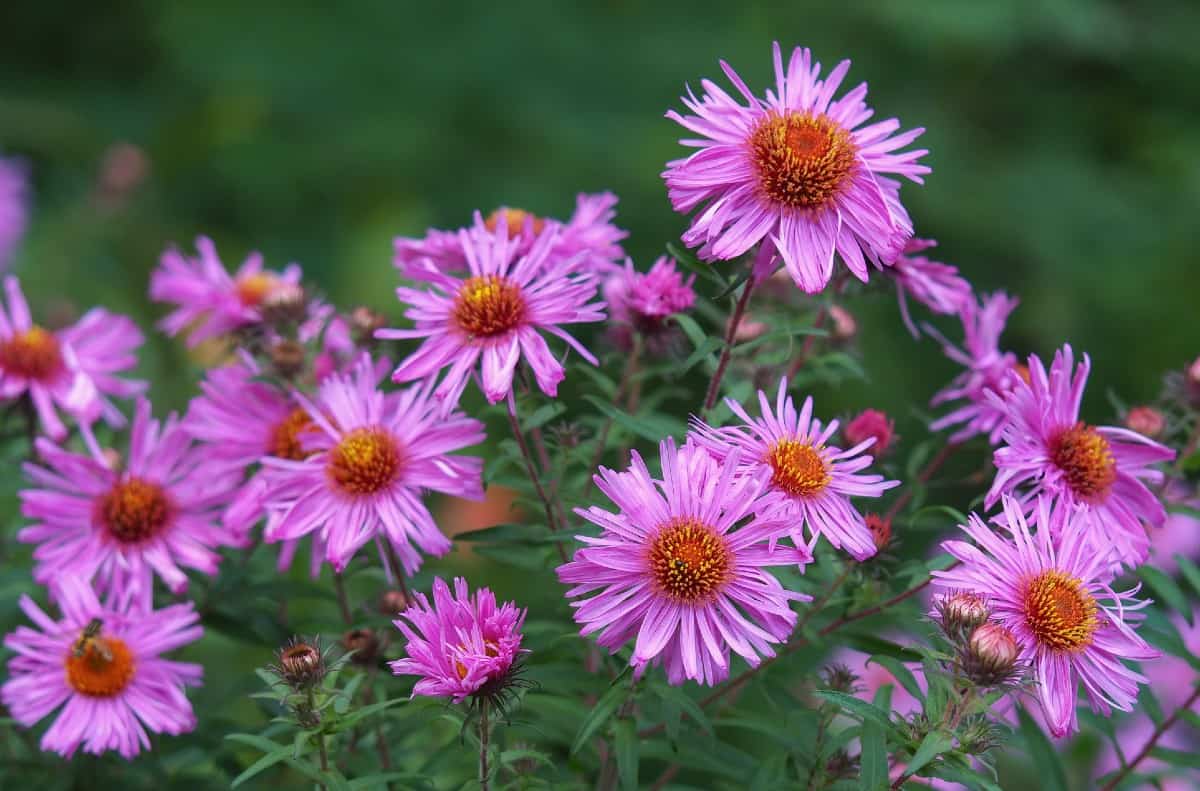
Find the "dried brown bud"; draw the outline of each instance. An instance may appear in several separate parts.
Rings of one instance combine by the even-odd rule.
[[[324,657],[318,647],[299,638],[293,638],[279,652],[276,670],[289,685],[298,688],[306,688],[319,682],[325,673]]]
[[[1149,406],[1137,406],[1130,409],[1125,418],[1125,426],[1131,430],[1150,438],[1154,438],[1161,435],[1165,427],[1165,420],[1161,412]]]
[[[1019,653],[1019,647],[1015,637],[1009,629],[997,623],[992,622],[981,625],[972,632],[963,655],[963,669],[968,678],[982,686],[993,686],[1013,680]]]
[[[358,306],[350,314],[350,324],[353,340],[358,347],[368,347],[374,344],[376,331],[384,327],[387,321],[384,315],[365,306]]]
[[[353,663],[364,666],[374,665],[378,659],[381,647],[381,642],[375,631],[370,629],[353,629],[344,633],[341,639],[341,645],[348,652],[354,651],[350,659]]]
[[[829,315],[833,325],[831,335],[835,340],[843,342],[853,339],[857,333],[857,321],[850,312],[838,305],[832,305],[829,309]]]
[[[308,299],[304,288],[298,284],[290,283],[279,283],[268,294],[260,304],[260,312],[264,322],[273,326],[292,326],[303,322],[308,316]]]
[[[403,591],[399,590],[385,590],[380,598],[379,607],[380,613],[389,617],[393,617],[405,611],[410,606],[410,601]]]
[[[273,368],[279,376],[290,379],[298,375],[304,368],[306,354],[303,345],[293,340],[283,340],[274,344],[270,350],[270,357]]]

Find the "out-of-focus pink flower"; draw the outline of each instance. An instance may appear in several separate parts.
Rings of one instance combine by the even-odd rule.
[[[1150,438],[1155,438],[1162,434],[1165,427],[1165,419],[1161,412],[1154,408],[1147,406],[1135,406],[1129,410],[1125,417],[1125,427],[1137,433]]]
[[[1200,561],[1200,516],[1184,510],[1171,510],[1169,506],[1184,507],[1200,513],[1200,495],[1193,484],[1181,479],[1171,479],[1164,490],[1162,496],[1168,507],[1166,518],[1160,528],[1148,528],[1147,532],[1150,543],[1149,562],[1170,574],[1176,573],[1178,565],[1175,555],[1181,555],[1194,562]]]
[[[0,273],[8,269],[12,254],[26,231],[28,219],[28,193],[27,170],[24,164],[14,159],[0,158]]]
[[[933,240],[911,239],[906,246],[903,253],[889,271],[896,281],[899,302],[903,321],[914,337],[920,336],[918,330],[909,313],[907,297],[911,296],[934,313],[949,315],[957,314],[974,298],[971,284],[960,276],[956,267],[932,260],[916,253],[937,245]]]
[[[884,412],[873,409],[866,409],[848,423],[843,430],[847,443],[852,446],[858,445],[870,439],[874,439],[874,444],[869,447],[876,458],[882,457],[889,448],[895,438],[894,431],[894,421]]]

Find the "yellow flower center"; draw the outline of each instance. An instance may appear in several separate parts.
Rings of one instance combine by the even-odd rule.
[[[292,410],[284,419],[273,428],[269,439],[267,452],[274,457],[296,461],[300,461],[313,454],[312,450],[307,452],[303,449],[300,439],[301,434],[313,426],[313,422],[305,409],[298,407]]]
[[[470,278],[463,285],[454,301],[454,317],[458,325],[468,334],[477,337],[491,337],[505,333],[518,326],[526,316],[526,305],[520,287],[506,278],[495,275],[484,275]]]
[[[124,641],[115,637],[89,636],[85,631],[65,658],[65,671],[68,684],[78,693],[92,697],[108,698],[119,694],[128,684],[134,675],[135,665],[132,653]]]
[[[516,208],[501,207],[492,212],[485,220],[485,226],[487,230],[494,233],[500,222],[506,223],[508,236],[512,238],[520,234],[524,228],[526,219],[531,217],[534,234],[540,234],[544,228],[545,221],[528,211]]]
[[[1030,579],[1024,587],[1024,615],[1028,626],[1039,642],[1055,650],[1064,651],[1079,651],[1091,644],[1093,634],[1099,626],[1098,605],[1079,579],[1057,570],[1047,570]]]
[[[785,439],[777,442],[771,447],[766,456],[766,460],[773,469],[772,485],[794,497],[808,498],[817,496],[831,483],[831,473],[826,463],[821,457],[819,451],[811,445],[792,439]]]
[[[1076,495],[1087,500],[1103,499],[1116,479],[1116,463],[1107,440],[1093,428],[1083,423],[1078,423],[1073,427],[1063,430],[1051,440],[1049,450],[1050,459],[1062,472],[1068,484]]]
[[[649,552],[649,565],[658,590],[677,602],[694,603],[710,600],[731,577],[734,563],[732,554],[723,537],[709,526],[690,518],[678,518],[662,527],[651,545]]]
[[[260,305],[264,300],[279,284],[279,279],[274,273],[261,271],[240,278],[236,281],[235,286],[236,295],[244,307],[254,308]]]
[[[344,493],[352,495],[370,495],[384,489],[399,476],[402,461],[400,449],[394,438],[381,428],[360,428],[347,433],[330,452],[327,468],[331,479]]]
[[[749,147],[763,193],[774,202],[796,209],[816,209],[824,206],[844,189],[856,165],[857,150],[848,131],[827,117],[795,112],[782,115],[772,112],[763,119],[749,136]]]
[[[50,332],[38,326],[34,325],[27,330],[0,343],[0,369],[12,375],[19,376],[36,381],[46,381],[52,379],[62,368],[62,358],[57,338]]]
[[[122,543],[133,544],[156,536],[166,528],[173,518],[174,506],[168,495],[159,484],[139,478],[130,478],[116,484],[95,502],[96,519],[106,528],[110,536]]]

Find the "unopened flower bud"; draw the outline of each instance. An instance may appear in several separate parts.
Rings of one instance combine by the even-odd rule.
[[[276,670],[288,684],[296,688],[307,688],[319,682],[325,673],[324,657],[318,647],[298,638],[293,638],[279,652]]]
[[[983,624],[972,632],[963,656],[963,669],[968,678],[982,686],[994,686],[1009,681],[1013,678],[1019,651],[1019,647],[1015,637],[1009,629],[997,623],[992,622]]]
[[[387,321],[384,315],[365,306],[358,306],[350,313],[350,323],[353,339],[356,345],[360,347],[369,347],[375,342],[375,332],[385,326]]]
[[[1199,357],[1191,363],[1188,368],[1186,374],[1187,381],[1190,386],[1194,388],[1200,388],[1200,357]]]
[[[985,599],[977,594],[966,592],[958,592],[939,597],[935,603],[943,630],[949,639],[958,640],[989,620],[990,610]]]
[[[838,305],[832,305],[829,309],[829,315],[833,325],[831,335],[837,341],[845,342],[854,338],[857,333],[857,321],[850,312]]]
[[[890,544],[892,537],[892,526],[890,520],[873,513],[869,513],[864,516],[866,524],[872,535],[876,549],[881,552]]]
[[[405,611],[410,605],[410,601],[403,591],[399,590],[386,590],[380,597],[379,608],[380,613],[389,617],[393,617]]]
[[[293,378],[303,370],[305,361],[305,350],[302,344],[292,340],[283,340],[274,344],[270,350],[270,358],[274,370],[279,376],[289,379]]]
[[[823,669],[822,680],[826,688],[848,694],[854,694],[858,689],[858,683],[859,677],[846,665],[839,663],[834,663]]]
[[[862,412],[846,425],[843,432],[848,443],[853,446],[874,437],[875,442],[867,451],[877,458],[883,456],[895,439],[894,422],[884,412],[873,409],[867,409]]]
[[[1161,412],[1149,406],[1136,406],[1129,410],[1125,418],[1125,426],[1131,430],[1149,438],[1153,438],[1161,435],[1165,427],[1165,420]]]
[[[273,326],[291,326],[302,322],[308,317],[308,299],[303,287],[294,283],[280,283],[269,292],[260,305],[260,312],[264,321]]]
[[[348,652],[354,652],[351,656],[351,661],[357,665],[366,666],[373,666],[378,659],[381,647],[381,642],[375,631],[370,629],[353,629],[344,633],[341,639],[341,646]]]
[[[761,336],[768,330],[768,326],[764,322],[756,321],[749,315],[743,316],[734,333],[734,341],[740,343],[755,339]],[[726,323],[726,331],[728,334],[728,329],[732,320]]]

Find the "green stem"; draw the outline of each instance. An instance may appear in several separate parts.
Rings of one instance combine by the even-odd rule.
[[[479,767],[479,778],[481,791],[488,791],[490,782],[490,773],[488,755],[489,751],[490,729],[488,718],[488,702],[486,698],[480,698],[479,733],[480,746]]]

